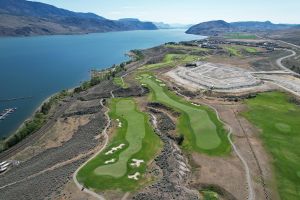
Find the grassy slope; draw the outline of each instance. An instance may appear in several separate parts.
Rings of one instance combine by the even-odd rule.
[[[226,46],[225,48],[231,55],[241,57],[242,56],[239,49],[235,46],[231,45],[233,46]]]
[[[121,77],[115,77],[113,80],[115,84],[123,88],[127,88],[128,87],[126,83],[125,83]]]
[[[199,60],[201,58],[198,56],[191,55],[185,54],[167,54],[161,63],[153,64],[146,65],[138,69],[143,70],[152,70],[165,67],[169,67],[169,66],[173,67],[179,64],[192,62],[195,61]]]
[[[183,146],[186,150],[192,150],[206,153],[210,155],[222,155],[228,153],[230,150],[230,145],[227,139],[226,132],[223,127],[223,125],[217,118],[214,112],[210,109],[204,106],[195,106],[183,100],[176,95],[167,90],[167,88],[162,87],[153,79],[147,78],[146,79],[147,75],[143,78],[142,82],[148,85],[152,92],[152,98],[157,101],[167,105],[173,108],[178,111],[182,114],[179,120],[178,128],[178,132],[185,134],[185,138]]]
[[[131,156],[128,159],[136,158],[145,160],[147,162],[151,161],[160,148],[161,144],[160,140],[156,134],[153,131],[149,124],[147,115],[138,111],[136,108],[132,99],[113,99],[110,104],[111,110],[110,115],[112,119],[119,119],[122,123],[122,127],[117,130],[116,134],[106,149],[95,158],[85,165],[79,172],[77,176],[78,181],[88,188],[92,188],[97,191],[119,189],[126,191],[135,190],[146,181],[150,181],[144,178],[137,181],[128,179],[127,175],[131,175],[136,172],[145,173],[147,165],[143,164],[138,168],[132,168],[129,164],[131,162],[124,161],[127,169],[126,173],[120,177],[115,178],[111,176],[106,176],[96,175],[95,171],[99,166],[103,166],[104,162],[113,158],[117,158],[126,151],[128,156]],[[122,143],[126,144],[126,147],[112,155],[105,155],[104,153],[108,151],[113,147],[117,146]],[[115,170],[124,170],[124,166],[120,166],[120,169],[117,167],[111,167],[111,173],[122,174]],[[144,135],[142,142],[142,150],[136,142],[139,143],[139,139]],[[130,149],[131,153],[128,154],[129,144],[137,147],[137,149]],[[139,130],[144,127],[144,131]],[[96,173],[101,173],[98,169]],[[144,119],[143,123],[139,122]],[[137,117],[133,115],[139,115]],[[107,173],[107,168],[105,170]]]
[[[262,130],[261,135],[266,148],[271,154],[273,158],[273,163],[275,171],[278,190],[282,200],[300,200],[300,131],[300,107],[288,102],[288,97],[282,93],[276,92],[260,94],[257,98],[245,101],[250,109],[244,114],[246,118]]]
[[[229,53],[234,56],[242,57],[244,55],[242,54],[249,53],[257,53],[258,51],[258,49],[253,47],[249,47],[236,45],[231,45],[227,46],[228,45],[224,46],[224,49]]]
[[[258,38],[256,36],[251,34],[237,33],[228,33],[230,34],[226,34],[224,37],[227,39],[254,39]]]

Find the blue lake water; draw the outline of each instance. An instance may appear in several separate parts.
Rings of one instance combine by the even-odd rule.
[[[83,81],[89,79],[89,70],[92,68],[104,68],[113,64],[117,64],[128,59],[124,54],[132,49],[142,49],[151,47],[168,42],[172,42],[185,41],[202,38],[201,36],[189,35],[185,34],[183,30],[156,30],[154,31],[135,31],[123,32],[101,33],[84,35],[52,36],[29,37],[17,38],[0,38],[0,112],[7,108],[18,107],[17,111],[4,120],[0,121],[0,137],[6,136],[12,133],[21,125],[23,121],[30,117],[43,100],[52,94],[65,89],[71,88],[79,84]],[[31,96],[34,98],[7,102],[1,102],[1,99],[5,99]]]

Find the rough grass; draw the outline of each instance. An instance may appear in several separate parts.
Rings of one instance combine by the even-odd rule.
[[[164,46],[166,46],[166,47],[174,49],[177,49],[190,50],[194,52],[206,52],[210,51],[208,49],[195,46],[178,45],[168,44]]]
[[[128,86],[127,85],[121,77],[115,77],[113,80],[115,84],[123,88],[127,88]]]
[[[242,57],[246,52],[246,56],[248,54],[257,53],[258,51],[258,49],[257,48],[244,46],[238,45],[231,45],[227,46],[228,45],[224,46],[224,48],[227,52],[233,56],[235,56]]]
[[[242,56],[239,49],[235,46],[226,46],[224,47],[228,52],[228,53],[232,54],[230,55],[241,57]]]
[[[227,39],[254,39],[258,38],[256,36],[252,34],[238,33],[228,33],[230,34],[226,34],[224,37]]]
[[[243,48],[246,52],[251,53],[255,53],[259,51],[255,48],[253,47],[244,47],[246,48]]]
[[[151,98],[156,101],[164,104],[173,108],[181,113],[180,119],[178,125],[177,123],[178,132],[184,134],[185,138],[183,146],[186,150],[191,150],[206,153],[210,155],[222,155],[228,153],[230,150],[230,145],[227,139],[226,132],[223,127],[223,125],[217,118],[214,112],[209,108],[205,106],[196,106],[189,103],[180,98],[176,95],[167,90],[167,88],[163,86],[161,82],[149,77],[149,75],[142,75],[143,78],[141,82],[148,85],[152,92]]]
[[[247,119],[258,127],[261,131],[261,137],[268,152],[272,155],[274,168],[276,177],[277,189],[282,200],[300,200],[300,131],[300,107],[290,103],[287,95],[279,92],[271,92],[269,93],[259,94],[255,99],[247,100],[246,103],[248,106],[248,111],[243,114]]]
[[[198,56],[197,56],[186,54],[167,54],[164,58],[162,62],[160,63],[146,65],[138,69],[143,70],[153,70],[166,67],[174,67],[177,65],[192,62],[197,61],[201,58]]]
[[[123,191],[131,191],[138,188],[146,182],[150,180],[143,176],[138,182],[127,177],[131,175],[137,172],[144,174],[146,170],[146,163],[150,162],[161,147],[161,143],[159,138],[153,131],[149,124],[147,115],[138,111],[136,107],[135,102],[131,99],[113,99],[110,104],[111,110],[110,115],[112,119],[119,119],[122,123],[122,127],[118,129],[115,135],[106,149],[82,168],[77,175],[78,181],[88,188],[98,191],[119,189]],[[112,147],[115,147],[121,144],[126,144],[125,148],[122,149],[111,155],[105,155],[105,152],[109,151]],[[130,167],[131,159],[135,158],[146,161],[138,168]],[[113,159],[114,158],[118,160],[114,163],[105,165],[105,161]]]
[[[216,192],[208,190],[201,190],[200,193],[202,194],[203,198],[203,200],[219,200],[219,196]]]

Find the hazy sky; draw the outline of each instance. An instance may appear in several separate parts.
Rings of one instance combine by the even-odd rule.
[[[138,18],[142,20],[146,20],[158,22],[162,21],[169,23],[196,23],[210,20],[223,19],[229,22],[251,20],[264,21],[269,20],[276,23],[300,23],[300,0],[36,0],[74,11],[87,12],[92,12],[110,19],[116,19],[129,17]]]

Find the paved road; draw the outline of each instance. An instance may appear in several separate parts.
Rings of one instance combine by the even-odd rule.
[[[286,44],[297,48],[300,49],[300,46],[290,43],[280,40],[277,41],[279,41]]]
[[[291,54],[280,58],[276,60],[276,64],[281,68],[286,71],[288,71],[294,74],[298,74],[294,72],[286,67],[282,64],[282,61],[288,58],[293,57],[296,55],[297,55],[295,51],[287,49],[285,49],[285,51],[290,52],[291,52]]]

